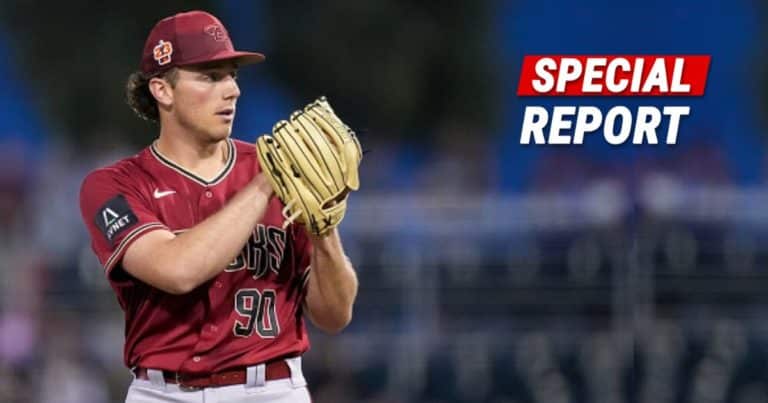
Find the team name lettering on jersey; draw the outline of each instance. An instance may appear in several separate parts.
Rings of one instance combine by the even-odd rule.
[[[138,220],[128,204],[124,196],[119,195],[108,201],[102,206],[94,219],[97,226],[108,241],[112,244],[117,235],[139,221]]]
[[[248,270],[253,271],[253,278],[257,279],[263,276],[269,270],[278,274],[285,251],[286,239],[286,233],[282,228],[271,226],[265,226],[259,223],[252,233],[241,253],[224,271],[231,272],[239,271],[247,268]]]

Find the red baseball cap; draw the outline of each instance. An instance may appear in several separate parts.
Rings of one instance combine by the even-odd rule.
[[[153,27],[145,43],[140,68],[145,75],[154,75],[174,67],[221,60],[235,59],[239,65],[258,63],[265,59],[264,55],[252,52],[236,51],[225,27],[215,16],[203,11],[189,11],[164,18]]]

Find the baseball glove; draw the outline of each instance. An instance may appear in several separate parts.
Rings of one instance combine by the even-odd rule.
[[[354,132],[338,118],[324,96],[291,114],[289,120],[282,120],[273,125],[272,134],[259,137],[256,146],[263,169],[277,196],[284,204],[283,214],[285,218],[283,229],[293,222],[303,224],[313,235],[322,235],[334,228],[341,222],[345,214],[348,193],[359,188],[358,168],[362,157],[361,147]]]

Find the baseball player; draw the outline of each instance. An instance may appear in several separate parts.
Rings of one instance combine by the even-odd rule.
[[[304,314],[319,328],[332,334],[341,330],[350,322],[358,286],[355,272],[345,254],[334,224],[314,234],[307,225],[285,223],[285,203],[275,196],[272,178],[267,174],[254,145],[229,138],[240,92],[236,79],[237,67],[264,61],[263,54],[236,51],[223,24],[215,17],[203,11],[191,11],[164,18],[152,28],[144,48],[139,71],[130,77],[126,88],[129,104],[140,117],[160,123],[159,138],[137,154],[90,173],[82,184],[80,199],[81,214],[90,234],[93,248],[125,314],[124,361],[134,375],[125,402],[311,402],[301,365],[301,355],[310,347],[303,318]]]

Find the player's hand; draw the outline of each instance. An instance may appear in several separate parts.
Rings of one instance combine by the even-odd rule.
[[[276,122],[271,135],[263,135],[258,139],[257,148],[263,170],[277,195],[285,205],[283,212],[285,218],[284,227],[293,222],[304,224],[311,234],[322,235],[336,227],[344,217],[349,193],[359,188],[358,168],[362,157],[361,147],[354,132],[339,119],[325,98],[321,97],[300,111],[293,112],[289,119]]]

